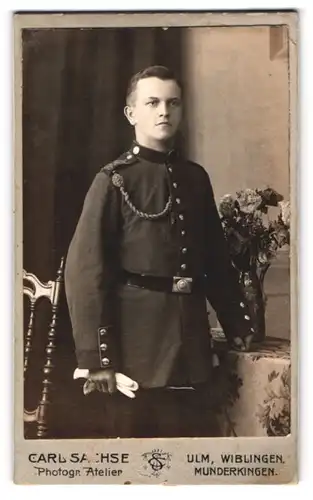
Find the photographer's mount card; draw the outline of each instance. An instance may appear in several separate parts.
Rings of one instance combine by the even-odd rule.
[[[229,13],[136,13],[18,14],[14,15],[15,130],[15,482],[21,484],[212,484],[289,483],[297,481],[297,230],[297,66],[298,12]]]

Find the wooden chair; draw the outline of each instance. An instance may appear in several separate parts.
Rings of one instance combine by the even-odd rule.
[[[63,287],[64,259],[62,257],[55,281],[41,282],[34,274],[23,271],[23,294],[29,298],[29,316],[28,323],[24,337],[24,385],[25,383],[27,374],[30,369],[37,370],[39,365],[37,360],[32,356],[35,321],[35,316],[38,304],[43,300],[48,300],[51,305],[51,315],[49,327],[45,343],[45,357],[41,375],[42,380],[40,393],[38,404],[35,408],[30,410],[25,408],[25,392],[24,395],[24,423],[26,436],[29,425],[35,427],[34,438],[44,438],[49,437],[49,426],[48,415],[51,404],[52,388],[52,377],[54,368],[54,356],[56,348],[56,328],[58,317],[61,291]]]

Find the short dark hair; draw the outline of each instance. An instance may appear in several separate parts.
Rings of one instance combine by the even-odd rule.
[[[131,95],[135,92],[137,85],[140,80],[152,77],[155,77],[165,81],[166,80],[174,80],[182,91],[182,83],[172,71],[168,68],[164,66],[156,65],[142,70],[137,73],[133,75],[129,83],[126,94],[126,100],[127,104],[130,104]]]

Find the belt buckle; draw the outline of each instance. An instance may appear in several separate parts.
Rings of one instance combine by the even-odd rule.
[[[193,278],[187,277],[175,276],[174,275],[173,280],[172,292],[177,293],[182,293],[189,294],[191,293]]]

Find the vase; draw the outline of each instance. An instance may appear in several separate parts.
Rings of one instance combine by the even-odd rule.
[[[240,273],[240,280],[241,284],[249,311],[254,330],[253,342],[260,342],[264,341],[266,334],[266,324],[265,319],[266,301],[264,291],[264,276],[260,277],[258,274],[256,269],[251,269],[251,270]]]

